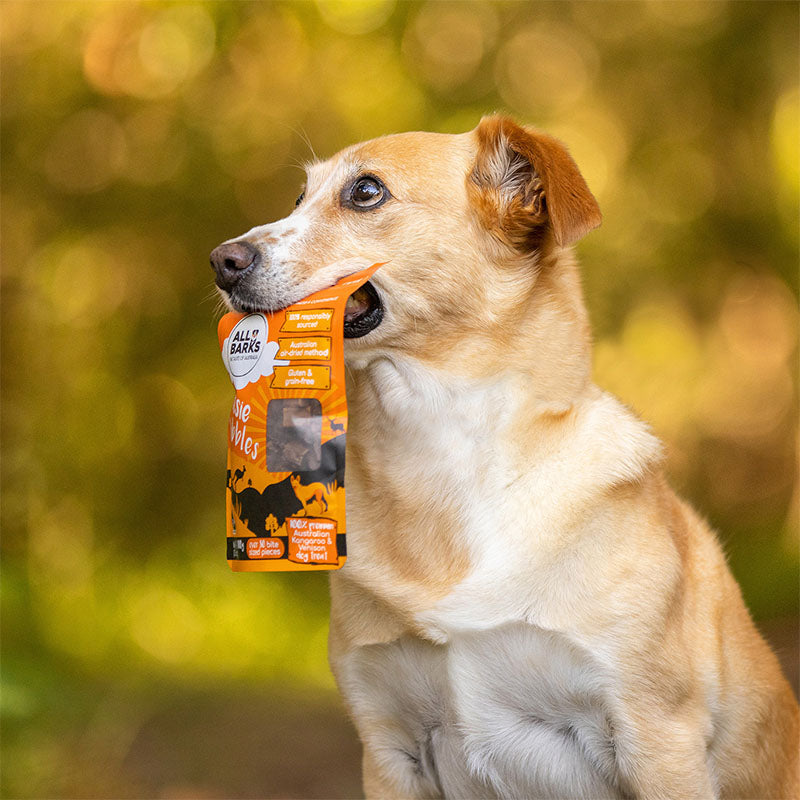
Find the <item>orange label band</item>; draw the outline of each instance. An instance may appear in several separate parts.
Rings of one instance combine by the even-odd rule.
[[[341,267],[356,269],[333,285],[275,313],[228,313],[219,321],[218,334],[222,357],[236,392],[229,420],[226,495],[227,559],[233,571],[298,571],[338,569],[346,562],[345,473],[345,445],[347,422],[343,350],[344,307],[349,296],[369,279],[381,264],[351,261]]]
[[[294,361],[317,360],[329,360],[331,356],[332,341],[330,337],[294,337],[290,338],[281,338],[277,341],[279,346],[278,359],[288,359]]]
[[[331,382],[331,371],[329,366],[276,366],[274,378],[271,383],[271,388],[286,389],[326,390],[330,388]]]
[[[333,520],[310,518],[291,518],[287,521],[289,532],[288,540],[289,548],[289,559],[301,563],[330,563],[335,564],[337,560],[337,539],[336,524]]]
[[[317,331],[331,331],[334,309],[299,310],[295,310],[290,306],[286,311],[285,319],[280,329],[281,331],[290,332],[300,332],[307,333]]]

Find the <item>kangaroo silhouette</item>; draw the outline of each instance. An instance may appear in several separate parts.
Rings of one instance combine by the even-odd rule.
[[[237,469],[234,473],[232,485],[232,489],[235,489],[237,483],[244,475],[246,471],[246,464],[241,469]]]

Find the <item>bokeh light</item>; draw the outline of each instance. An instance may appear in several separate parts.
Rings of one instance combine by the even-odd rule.
[[[3,757],[0,791],[6,797],[353,797],[359,794],[358,746],[335,696],[326,660],[327,586],[324,576],[232,575],[225,564],[223,546],[225,427],[232,395],[215,344],[217,301],[207,258],[218,242],[290,212],[304,179],[302,164],[362,139],[401,130],[466,131],[488,112],[504,110],[566,142],[603,208],[604,224],[577,246],[595,338],[594,378],[648,420],[667,446],[669,478],[716,528],[753,614],[779,647],[788,670],[796,668],[800,494],[798,487],[798,269],[800,178],[799,8],[791,3],[656,0],[538,3],[443,0],[187,1],[5,0],[0,7],[2,282],[2,649],[0,699]]]
[[[442,92],[447,92],[468,82],[477,82],[479,91],[483,83],[475,73],[490,54],[495,44],[499,21],[493,4],[482,2],[430,2],[420,8],[406,29],[403,41],[403,51],[409,69],[417,73],[425,84]]]
[[[598,55],[592,43],[568,27],[555,23],[539,23],[522,28],[500,47],[497,58],[496,77],[502,98],[516,112],[527,115],[537,113],[553,115],[575,104],[585,96],[594,76]]]

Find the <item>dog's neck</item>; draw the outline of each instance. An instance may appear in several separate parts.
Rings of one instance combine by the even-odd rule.
[[[590,387],[591,361],[588,316],[583,302],[578,271],[571,251],[559,249],[528,264],[507,264],[507,270],[530,269],[531,278],[521,297],[509,308],[495,307],[491,292],[487,293],[485,328],[465,323],[461,329],[457,315],[441,320],[441,327],[428,329],[418,348],[392,342],[347,353],[347,391],[352,417],[358,408],[359,417],[380,415],[379,425],[412,426],[411,435],[419,429],[419,422],[444,414],[450,426],[454,416],[464,412],[479,418],[485,413],[489,424],[499,410],[525,403],[525,412],[530,416],[565,414]]]

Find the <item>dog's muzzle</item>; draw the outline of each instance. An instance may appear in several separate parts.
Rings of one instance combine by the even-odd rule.
[[[210,263],[216,274],[216,286],[225,291],[230,292],[243,276],[257,267],[261,260],[260,254],[254,246],[245,241],[237,241],[223,244],[214,249],[210,256]]]
[[[262,256],[255,246],[244,240],[239,240],[218,245],[210,254],[210,263],[216,274],[215,284],[222,290],[227,293],[234,308],[241,311],[261,308],[257,297],[251,297],[246,281],[239,285],[247,275],[255,271],[262,263]],[[379,294],[371,283],[367,282],[350,297],[344,312],[343,334],[345,338],[361,338],[376,328],[383,321],[384,309]],[[234,292],[238,285],[240,291]]]

